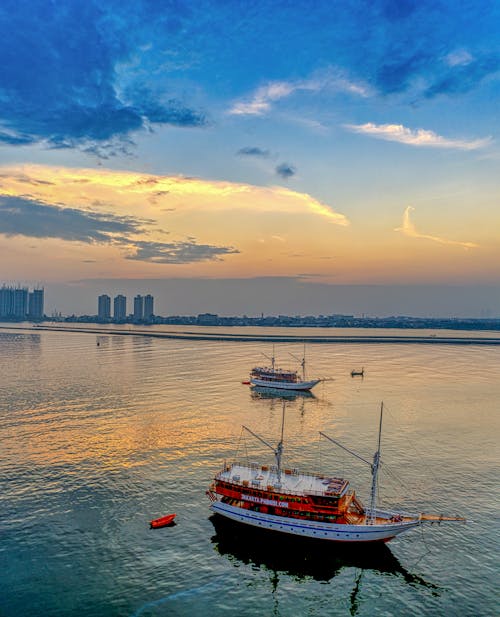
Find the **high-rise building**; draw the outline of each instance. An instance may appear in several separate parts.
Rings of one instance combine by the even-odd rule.
[[[134,298],[134,304],[133,315],[134,321],[141,321],[144,317],[144,297],[140,295],[136,295]]]
[[[13,316],[13,289],[4,285],[0,289],[0,317],[9,318]]]
[[[115,321],[124,321],[126,317],[126,297],[120,294],[114,297],[114,311],[113,316]]]
[[[111,319],[111,299],[109,295],[103,294],[98,297],[98,321],[107,321]]]
[[[44,288],[38,288],[40,289],[35,289],[31,292],[29,292],[28,299],[28,315],[30,319],[38,320],[43,319],[44,315]]]
[[[16,319],[23,319],[27,316],[28,310],[28,289],[19,287],[14,289],[13,306],[13,317]]]
[[[154,298],[152,295],[148,294],[144,297],[144,311],[143,315],[145,320],[150,320],[153,318],[154,314]]]
[[[0,318],[5,318],[11,320],[25,320],[26,318],[35,319],[43,319],[44,315],[44,288],[36,288],[30,293],[27,287],[15,286],[6,286],[4,283],[0,289]]]

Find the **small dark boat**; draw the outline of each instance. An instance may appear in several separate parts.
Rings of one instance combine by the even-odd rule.
[[[175,512],[174,514],[169,514],[163,517],[150,521],[150,528],[159,528],[167,526],[174,524],[174,520],[176,516]]]
[[[360,371],[352,370],[351,373],[351,377],[359,376],[363,377],[364,375],[364,369],[363,367]]]

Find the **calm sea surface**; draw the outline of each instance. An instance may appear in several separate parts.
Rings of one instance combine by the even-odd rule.
[[[380,402],[385,405],[379,504],[419,511],[466,515],[468,524],[434,525],[410,532],[386,545],[359,549],[311,544],[259,534],[224,524],[211,516],[204,490],[225,459],[237,458],[269,463],[272,453],[240,428],[245,424],[273,443],[278,439],[282,400],[242,385],[252,365],[263,363],[273,349],[269,343],[161,339],[67,332],[0,330],[0,613],[1,617],[38,616],[146,616],[451,615],[498,615],[498,565],[500,348],[470,345],[310,344],[307,348],[309,375],[333,379],[317,385],[312,396],[291,396],[286,403],[285,465],[347,477],[364,501],[368,501],[370,468],[318,436],[320,429],[368,458],[376,447]],[[275,346],[279,365],[295,367],[303,349],[299,342]],[[177,526],[150,531],[148,520],[176,511]],[[351,369],[365,368],[365,378],[351,378]]]

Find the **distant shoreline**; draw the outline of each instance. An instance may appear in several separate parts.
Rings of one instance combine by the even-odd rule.
[[[104,335],[123,336],[140,336],[154,338],[192,340],[246,342],[269,342],[285,343],[290,342],[321,343],[362,344],[376,343],[395,344],[443,344],[466,345],[500,345],[500,334],[498,337],[450,336],[446,337],[437,335],[412,336],[398,335],[322,335],[248,334],[235,334],[200,332],[184,331],[186,332],[167,331],[91,328],[71,327],[66,325],[56,326],[37,325],[33,326],[21,326],[1,324],[0,329],[5,330],[18,330],[28,332],[50,331]]]

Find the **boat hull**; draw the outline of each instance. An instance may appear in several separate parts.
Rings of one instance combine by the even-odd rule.
[[[355,525],[328,523],[289,518],[257,512],[232,506],[216,501],[209,506],[215,513],[237,522],[255,527],[293,535],[303,537],[319,539],[332,542],[355,542],[359,543],[374,542],[385,542],[402,533],[420,525],[421,521],[417,518],[407,522],[376,524],[371,525],[361,524]]]
[[[286,390],[290,390],[307,391],[312,389],[320,380],[303,381],[297,382],[274,381],[264,380],[252,377],[250,380],[250,383],[255,386],[269,388]]]

